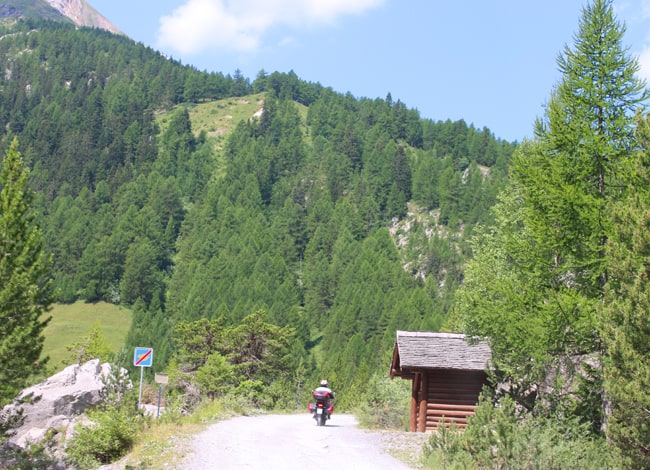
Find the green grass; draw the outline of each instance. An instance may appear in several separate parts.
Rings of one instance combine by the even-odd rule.
[[[240,121],[251,119],[256,112],[263,106],[264,94],[258,94],[238,97],[197,104],[189,108],[189,113],[192,124],[192,130],[197,134],[205,130],[208,136],[219,140],[231,132]]]
[[[48,314],[53,317],[44,332],[45,339],[42,357],[50,356],[48,367],[58,371],[73,363],[69,361],[71,353],[65,348],[88,336],[97,322],[112,352],[117,353],[124,345],[127,334],[131,326],[131,313],[128,309],[103,302],[88,304],[80,301],[70,305],[56,304]]]
[[[197,137],[204,130],[207,137],[219,155],[228,136],[235,128],[239,122],[251,119],[264,107],[265,92],[239,97],[232,97],[220,100],[195,103],[180,104],[188,109],[193,131]],[[302,122],[302,129],[308,143],[311,143],[311,137],[306,122],[308,107],[295,103]],[[167,127],[173,110],[169,110],[158,115],[157,122],[163,134]]]
[[[192,125],[193,132],[198,136],[203,130],[214,143],[217,150],[221,149],[226,136],[233,130],[240,121],[250,119],[263,107],[264,93],[257,94],[199,103],[187,103],[180,105],[187,107]],[[173,110],[158,115],[157,122],[163,132],[167,127]]]

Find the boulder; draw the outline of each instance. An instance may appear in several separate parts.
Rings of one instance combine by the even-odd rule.
[[[109,363],[100,364],[99,359],[93,359],[82,365],[72,365],[38,384],[25,389],[18,396],[13,403],[3,408],[2,414],[9,415],[22,411],[24,419],[23,423],[10,438],[10,442],[24,447],[27,442],[38,442],[42,440],[48,431],[65,432],[76,417],[82,413],[88,408],[101,403],[107,396],[107,378],[116,375],[123,385],[129,387],[128,373],[124,368],[114,375]]]

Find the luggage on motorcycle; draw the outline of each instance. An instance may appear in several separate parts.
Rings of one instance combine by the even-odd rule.
[[[324,391],[320,390],[314,390],[313,395],[316,400],[316,401],[320,401],[322,402],[327,401],[331,398],[329,392]]]

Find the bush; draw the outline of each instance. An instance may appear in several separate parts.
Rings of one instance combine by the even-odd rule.
[[[207,359],[206,364],[198,368],[195,374],[195,380],[199,387],[202,393],[206,394],[210,398],[214,398],[225,394],[232,389],[235,382],[235,376],[234,367],[228,363],[227,359],[217,352],[210,355]]]
[[[242,380],[232,394],[236,397],[238,397],[244,400],[244,402],[250,403],[253,407],[265,409],[269,409],[271,406],[271,399],[268,395],[266,387],[261,381],[255,380]]]
[[[362,399],[356,414],[361,426],[368,428],[395,429],[408,430],[410,396],[410,381],[391,379],[382,375],[374,375],[369,381],[367,390]]]
[[[6,442],[0,443],[0,470],[62,470],[65,468],[61,462],[58,462],[48,449],[46,445],[30,445],[26,448]]]
[[[441,428],[432,434],[423,452],[423,464],[425,468],[446,469],[475,468],[582,469],[605,468],[616,468],[614,456],[603,439],[593,436],[589,431],[588,426],[577,422],[559,422],[551,418],[535,417],[529,414],[520,417],[516,415],[514,402],[507,396],[495,405],[490,400],[482,398],[476,410],[476,414],[468,420],[468,426],[464,432],[454,428]]]
[[[93,424],[76,429],[74,434],[66,450],[68,461],[81,469],[87,469],[94,468],[102,464],[110,463],[124,456],[132,447],[140,430],[144,427],[144,417],[127,404],[127,403],[117,405],[113,404],[87,413]]]

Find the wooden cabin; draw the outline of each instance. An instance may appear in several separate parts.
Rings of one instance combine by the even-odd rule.
[[[412,395],[410,411],[410,432],[425,432],[435,429],[444,417],[445,423],[455,422],[461,429],[466,426],[468,416],[473,415],[483,386],[487,383],[486,370],[491,359],[491,351],[487,343],[469,344],[463,334],[397,331],[390,373],[391,378],[398,376],[404,379],[412,380]]]

